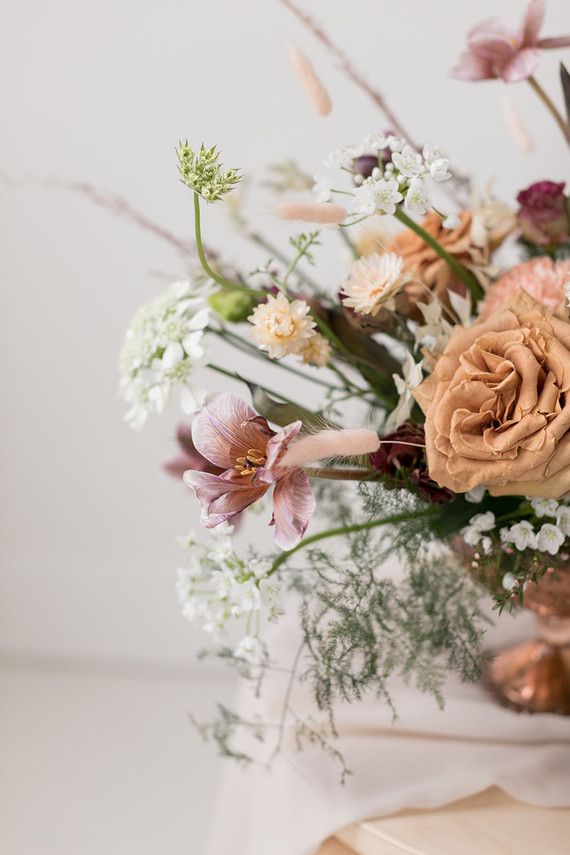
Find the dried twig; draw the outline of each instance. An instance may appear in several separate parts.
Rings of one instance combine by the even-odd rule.
[[[350,80],[364,92],[385,115],[390,125],[390,129],[406,139],[415,148],[419,150],[420,146],[415,142],[394,113],[383,95],[368,82],[360,71],[356,69],[348,57],[339,46],[335,44],[319,24],[307,13],[300,9],[290,0],[279,0],[286,7],[302,22],[339,62],[341,68]]]

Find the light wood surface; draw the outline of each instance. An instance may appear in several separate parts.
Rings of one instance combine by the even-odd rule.
[[[475,796],[455,802],[434,810],[406,810],[388,817],[363,821],[344,828],[322,846],[317,855],[415,855],[513,855],[570,855],[570,808],[550,809],[531,806],[513,800],[497,788],[492,788]],[[335,849],[334,843],[340,844],[345,848]]]

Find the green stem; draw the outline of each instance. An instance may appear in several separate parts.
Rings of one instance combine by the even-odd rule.
[[[248,383],[254,383],[234,372],[232,372],[225,369],[212,363],[208,363],[206,367],[216,372],[217,373],[237,381]],[[278,398],[282,401],[296,407],[301,406],[285,396],[281,393],[257,382],[254,384],[270,395]]]
[[[374,470],[351,468],[330,468],[304,467],[304,470],[309,477],[314,478],[320,478],[329,480],[358,481],[369,480],[373,476],[379,474]]]
[[[450,268],[467,287],[473,300],[475,308],[478,301],[483,295],[483,291],[480,284],[470,271],[453,256],[431,235],[401,209],[397,208],[395,213],[395,217],[408,228],[416,234],[438,254],[447,264]]]
[[[387,525],[397,524],[403,522],[413,519],[417,519],[436,515],[440,512],[437,508],[431,507],[423,511],[408,512],[395,515],[381,519],[358,524],[333,528],[319,532],[304,539],[291,549],[283,552],[275,559],[267,575],[271,575],[296,552],[312,544],[324,539],[341,535],[353,533]]]
[[[206,257],[202,240],[201,229],[200,200],[198,193],[194,192],[194,213],[195,239],[196,247],[199,259],[202,266],[207,275],[223,287],[237,290],[255,297],[265,297],[264,292],[256,291],[244,285],[235,282],[217,273],[210,265]]]
[[[279,360],[272,360],[262,351],[255,347],[239,336],[227,329],[215,329],[208,326],[208,331],[229,342],[231,345],[253,357],[269,363],[290,373],[328,389],[332,391],[342,391],[341,388],[324,380],[307,374]]]
[[[534,76],[529,76],[528,82],[533,90],[551,114],[561,131],[567,144],[570,145],[570,128],[554,103],[539,83]]]

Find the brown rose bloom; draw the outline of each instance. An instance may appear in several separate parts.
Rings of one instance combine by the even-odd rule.
[[[386,248],[404,257],[406,271],[416,278],[407,284],[397,301],[398,307],[404,314],[418,320],[421,316],[416,307],[417,302],[427,302],[429,290],[447,306],[447,291],[452,290],[464,295],[466,290],[464,284],[454,273],[445,261],[417,235],[407,228],[396,235]],[[443,246],[446,251],[471,270],[484,285],[488,280],[487,271],[491,254],[500,244],[512,227],[512,222],[505,221],[488,228],[477,228],[479,235],[476,240],[473,233],[473,212],[467,211],[460,214],[460,225],[455,229],[446,229],[439,214],[431,212],[421,221],[421,226]]]
[[[426,416],[425,430],[429,474],[439,485],[464,493],[478,485],[488,485],[493,495],[514,495],[560,497],[570,489],[570,324],[554,316],[522,289],[504,307],[489,318],[468,328],[456,326],[445,350],[429,378],[414,390],[415,397]]]

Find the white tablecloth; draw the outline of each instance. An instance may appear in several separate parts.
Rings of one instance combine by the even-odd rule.
[[[336,765],[317,748],[298,752],[288,740],[270,770],[258,765],[242,770],[230,759],[212,819],[213,831],[210,855],[311,855],[324,839],[343,826],[364,818],[388,814],[409,807],[431,808],[471,795],[495,784],[516,799],[541,806],[570,806],[570,718],[547,715],[522,715],[498,706],[479,685],[464,685],[452,676],[447,684],[445,709],[440,711],[432,698],[397,683],[392,688],[399,719],[393,724],[390,711],[379,701],[370,700],[342,708],[338,715],[339,746],[353,774],[341,787]],[[527,613],[514,620],[504,615],[487,634],[487,644],[493,647],[534,636],[532,616]],[[291,657],[296,645],[294,614],[276,629],[271,648]],[[266,686],[266,717],[276,721],[283,685]],[[310,701],[297,691],[292,704],[297,711],[310,710]],[[250,711],[250,700],[244,699],[241,711]]]

